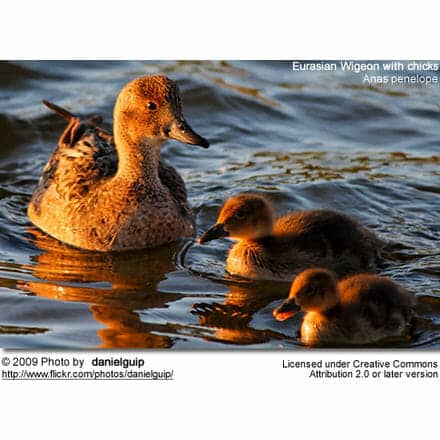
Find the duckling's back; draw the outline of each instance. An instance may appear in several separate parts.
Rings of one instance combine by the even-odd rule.
[[[338,285],[341,303],[348,317],[352,316],[356,316],[368,322],[372,329],[383,329],[385,333],[398,334],[402,331],[411,318],[415,304],[415,297],[410,292],[390,278],[371,274],[359,274],[341,280]]]
[[[360,271],[368,271],[374,268],[376,259],[384,243],[374,233],[346,214],[335,211],[324,210],[312,210],[293,213],[282,217],[276,222],[274,230],[274,237],[278,242],[279,248],[282,242],[294,252],[303,254],[303,259],[307,261],[307,255],[314,262],[314,266],[326,267],[335,271],[339,276]]]

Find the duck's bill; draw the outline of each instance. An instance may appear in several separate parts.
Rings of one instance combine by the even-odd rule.
[[[298,313],[301,309],[300,308],[296,303],[294,298],[288,298],[287,300],[283,302],[280,306],[273,311],[273,315],[275,319],[279,321],[283,321],[293,316]]]
[[[203,234],[199,239],[199,243],[202,244],[206,243],[213,240],[229,236],[228,232],[224,230],[223,224],[216,224]]]
[[[167,133],[168,137],[187,144],[200,146],[204,148],[209,148],[209,142],[204,138],[195,132],[185,120],[177,122],[174,122]]]

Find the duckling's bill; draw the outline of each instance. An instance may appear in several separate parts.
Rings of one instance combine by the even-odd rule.
[[[301,308],[296,304],[295,299],[296,298],[289,298],[285,301],[278,307],[273,311],[273,315],[276,320],[281,321],[287,320],[289,318],[300,312]]]
[[[224,225],[220,223],[216,224],[203,234],[199,239],[199,244],[203,244],[213,240],[229,236],[229,232],[224,229]]]

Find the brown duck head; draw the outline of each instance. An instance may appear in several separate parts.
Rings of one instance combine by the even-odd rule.
[[[187,144],[198,145],[206,148],[210,145],[207,140],[195,132],[186,121],[183,115],[179,90],[177,84],[165,76],[159,75],[140,77],[130,82],[121,91],[117,99],[114,111],[115,129],[115,134],[119,131],[120,135],[124,136],[134,143],[141,144],[143,140],[154,139],[157,144],[169,139],[174,139]]]
[[[256,240],[268,236],[272,233],[274,221],[274,213],[269,203],[264,197],[254,194],[241,194],[227,200],[220,212],[216,224],[209,229],[198,241],[202,244],[223,237],[229,237],[234,239],[251,240]]]
[[[298,275],[293,282],[290,291],[288,299],[283,302],[279,307],[274,310],[273,315],[278,321],[283,321],[293,316],[301,311],[312,312],[324,312],[336,306],[339,300],[338,296],[336,275],[331,271],[324,269],[307,269]]]

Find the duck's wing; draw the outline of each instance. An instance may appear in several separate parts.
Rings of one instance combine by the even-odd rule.
[[[348,250],[355,252],[364,252],[379,245],[379,238],[377,241],[374,233],[363,226],[350,216],[340,212],[324,209],[319,210],[304,211],[292,213],[278,219],[274,228],[275,236],[282,237],[288,242],[295,243],[295,247],[317,251],[325,252],[325,250],[330,251],[335,255],[339,255]]]
[[[100,180],[114,175],[117,168],[117,156],[111,131],[102,126],[103,118],[96,114],[84,117],[73,115],[65,109],[47,101],[42,101],[46,106],[67,120],[68,125],[60,137],[56,148],[50,157],[42,173],[34,199],[38,199],[51,185],[55,185],[58,196],[63,198],[70,199],[86,194],[91,187]]]
[[[187,201],[187,193],[185,184],[182,178],[179,174],[171,165],[167,164],[160,160],[158,170],[160,179],[163,185],[169,189],[170,193],[174,200],[182,216],[187,217],[192,217],[192,212]]]
[[[359,274],[342,279],[338,284],[341,300],[348,312],[357,314],[364,317],[370,324],[378,328],[390,328],[402,326],[409,321],[412,315],[415,304],[415,298],[413,294],[406,289],[389,278],[372,274]]]
[[[333,270],[341,275],[363,271],[370,271],[374,269],[379,252],[383,245],[382,240],[373,232],[348,215],[335,211],[325,209],[321,210],[304,211],[286,215],[277,221],[274,228],[274,239],[276,243],[275,249],[284,251],[288,259],[293,261],[298,260],[307,261],[308,265],[324,266]]]
[[[291,213],[277,219],[274,229],[274,235],[281,246],[287,249],[293,245],[296,251],[303,250],[323,256],[327,253],[328,239],[330,237],[335,241],[339,239],[346,240],[346,237],[340,234],[340,228],[331,229],[332,223],[328,217],[322,216],[320,211],[300,211],[302,212]]]

